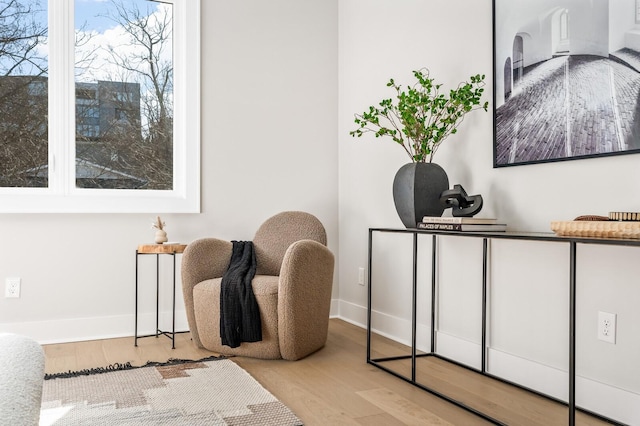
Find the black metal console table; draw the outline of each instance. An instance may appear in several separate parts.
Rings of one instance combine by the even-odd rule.
[[[640,247],[640,240],[630,239],[616,239],[581,237],[563,237],[550,233],[474,232],[441,231],[413,229],[370,228],[368,244],[368,273],[369,279],[367,313],[367,362],[391,374],[479,416],[495,424],[503,425],[503,422],[484,413],[479,410],[422,383],[416,379],[416,360],[421,357],[432,356],[465,368],[487,377],[521,388],[562,404],[568,407],[568,425],[575,426],[577,409],[607,422],[618,425],[623,424],[598,414],[576,407],[575,393],[576,379],[576,253],[578,244],[591,244]],[[569,369],[569,382],[568,403],[490,374],[486,369],[487,331],[487,279],[488,241],[494,239],[523,240],[562,243],[569,245]],[[483,243],[482,290],[482,306],[481,369],[468,366],[438,354],[435,349],[435,335],[437,243],[438,236],[481,238]],[[411,325],[412,323],[411,354],[399,356],[371,359],[371,331],[373,273],[372,262],[374,233],[400,233],[413,235],[413,275]],[[431,308],[430,352],[417,354],[417,267],[418,237],[422,234],[432,235]],[[385,366],[383,362],[400,360],[411,359],[411,378],[403,375]]]
[[[134,346],[137,346],[137,339],[142,338],[162,335],[171,338],[172,343],[172,349],[175,349],[175,339],[176,287],[176,255],[184,252],[186,244],[148,244],[146,245],[140,245],[136,251],[136,263],[135,296],[135,319]],[[155,255],[156,259],[156,319],[155,334],[138,336],[138,278],[139,274],[138,267],[138,257],[141,255]],[[171,255],[173,259],[173,278],[172,301],[172,332],[164,331],[159,328],[159,257],[161,254],[166,255]]]

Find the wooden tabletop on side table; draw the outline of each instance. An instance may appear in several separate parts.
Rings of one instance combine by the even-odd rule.
[[[139,245],[137,250],[139,254],[168,254],[183,253],[187,245],[183,244],[173,243],[175,244],[145,244]]]

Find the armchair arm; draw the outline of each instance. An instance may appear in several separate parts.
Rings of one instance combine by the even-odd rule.
[[[202,347],[197,328],[195,317],[193,295],[193,289],[195,285],[205,280],[222,277],[228,266],[231,257],[232,249],[232,244],[231,242],[213,238],[202,238],[188,244],[182,256],[181,271],[183,296],[187,318],[192,337],[197,346]]]
[[[330,309],[334,268],[334,256],[326,246],[313,240],[301,240],[292,244],[285,253],[280,275],[278,295],[278,322],[280,350],[283,358],[289,360],[297,360],[321,348],[326,343]]]

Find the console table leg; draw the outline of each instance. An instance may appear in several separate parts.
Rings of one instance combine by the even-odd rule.
[[[488,242],[487,238],[483,238],[483,260],[482,283],[482,320],[481,351],[482,349],[481,358],[481,372],[486,374],[487,340],[487,276]]]
[[[160,255],[156,254],[156,337],[158,337],[160,333],[159,332],[159,278],[159,256]]]
[[[437,236],[433,234],[432,239],[432,260],[431,301],[431,343],[430,352],[435,354],[436,346],[435,326],[436,316],[436,284],[437,274],[436,270],[437,258],[437,253],[436,249],[437,245]]]
[[[137,250],[136,249],[135,272],[136,276],[135,277],[135,317],[134,340],[134,346],[137,347],[138,332],[138,259],[139,255]]]
[[[173,257],[173,293],[172,300],[173,304],[172,309],[172,349],[175,349],[175,328],[176,306],[176,256],[174,252]]]
[[[414,383],[416,380],[416,357],[417,335],[416,331],[417,325],[417,260],[418,238],[417,233],[413,233],[413,252],[412,291],[412,347],[411,354],[412,364],[411,379]]]
[[[569,389],[568,403],[569,413],[569,426],[575,426],[575,413],[576,405],[575,401],[576,367],[575,369],[576,355],[575,351],[576,343],[576,255],[577,243],[573,240],[570,244],[570,270],[569,297],[570,301],[569,318]]]
[[[366,359],[367,363],[371,363],[371,331],[372,309],[372,247],[373,231],[369,228],[368,251],[368,275],[367,298],[367,348]]]

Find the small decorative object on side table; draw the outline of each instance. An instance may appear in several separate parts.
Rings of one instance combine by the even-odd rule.
[[[187,245],[176,243],[169,243],[165,244],[147,244],[139,245],[136,251],[136,269],[135,292],[135,323],[134,346],[137,346],[137,342],[138,338],[151,337],[153,336],[158,337],[162,334],[172,339],[172,349],[175,349],[175,324],[176,294],[176,254],[183,253]],[[146,335],[142,336],[138,336],[138,258],[141,255],[153,255],[156,254],[156,330],[155,334]],[[172,332],[162,331],[159,327],[159,256],[162,254],[173,256],[173,282],[172,305]]]
[[[160,216],[157,216],[156,219],[152,225],[152,229],[156,229],[155,236],[155,242],[158,244],[162,244],[167,242],[168,240],[166,231],[164,229],[166,226],[165,222],[161,220]]]

